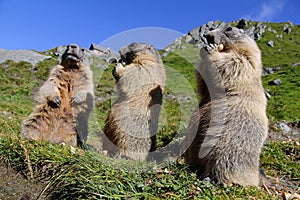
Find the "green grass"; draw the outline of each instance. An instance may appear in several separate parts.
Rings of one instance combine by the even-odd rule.
[[[234,186],[229,188],[225,186],[217,186],[209,182],[198,180],[196,174],[188,170],[186,165],[180,160],[160,168],[152,164],[145,166],[141,163],[123,160],[122,162],[112,159],[91,150],[87,151],[78,149],[74,152],[71,151],[69,146],[52,145],[44,142],[40,143],[21,140],[16,134],[14,135],[4,136],[0,138],[0,145],[1,161],[9,164],[15,169],[22,172],[29,177],[32,172],[34,179],[40,179],[45,185],[45,194],[49,193],[50,197],[54,199],[95,199],[110,198],[121,199],[128,198],[163,199],[167,198],[174,199],[231,199],[235,198],[244,199],[276,199],[276,196],[267,194],[264,190],[254,187],[244,187]],[[30,165],[33,170],[28,170],[28,161],[30,161]]]
[[[300,86],[300,66],[294,66],[286,65],[288,66],[283,66],[282,70],[281,70],[274,74],[268,75],[263,77],[263,81],[265,89],[270,93],[271,97],[268,103],[268,112],[269,118],[272,122],[283,121],[295,122],[300,120],[300,100],[299,102],[300,92],[299,88]],[[270,85],[267,83],[278,78],[281,80],[282,84],[278,86],[274,85]]]
[[[272,32],[266,32],[261,40],[257,42],[262,52],[262,59],[264,67],[276,66],[280,65],[289,64],[300,62],[299,58],[300,54],[300,29],[300,25],[295,25],[292,31],[289,35],[282,31],[285,23],[273,23],[270,27],[277,32],[276,34]],[[267,42],[271,40],[275,41],[274,42],[274,47],[268,47]],[[275,36],[282,34],[283,38],[277,37]]]
[[[300,180],[300,169],[299,165],[300,155],[300,146],[295,142],[270,142],[263,148],[265,149],[262,153],[262,158],[261,163],[262,161],[262,167],[267,170],[270,175],[274,177],[280,177],[284,176],[287,180],[295,179]]]
[[[277,195],[269,193],[262,188],[233,186],[234,187],[218,186],[206,181],[200,181],[195,174],[189,170],[183,160],[179,159],[166,165],[148,164],[130,161],[112,159],[103,154],[99,154],[95,149],[76,149],[74,153],[69,146],[54,145],[44,142],[39,143],[20,139],[19,133],[22,121],[33,109],[33,94],[47,78],[51,67],[55,65],[57,61],[55,56],[51,59],[40,63],[35,67],[39,70],[32,70],[32,66],[28,63],[23,62],[17,63],[10,61],[0,65],[0,162],[8,164],[26,177],[32,176],[46,186],[44,193],[48,194],[54,199],[100,199],[104,198],[125,199],[261,199],[280,199]],[[268,115],[272,122],[281,121],[298,121],[300,117],[298,111],[300,107],[298,100],[300,96],[299,89],[300,66],[291,67],[292,63],[299,62],[299,25],[295,27],[290,35],[283,35],[283,39],[276,39],[274,48],[268,47],[265,43],[274,37],[274,33],[265,33],[263,40],[258,42],[263,54],[263,62],[265,67],[282,65],[283,69],[274,74],[263,77],[264,86],[272,96],[268,105]],[[164,98],[159,124],[158,141],[158,147],[166,146],[176,134],[183,135],[188,123],[191,114],[197,103],[197,95],[195,94],[196,82],[194,77],[195,65],[197,61],[199,49],[195,49],[192,45],[185,45],[186,49],[175,51],[163,59],[166,68],[167,76],[165,96],[173,95],[174,99],[170,98]],[[300,146],[291,142],[268,142],[264,147],[261,157],[261,165],[269,176],[278,177],[285,177],[290,180],[300,178],[299,157]],[[115,81],[112,75],[112,65],[106,70],[99,69],[93,62],[91,67],[94,73],[95,93],[98,98],[107,97],[104,101],[96,101],[96,107],[90,116],[88,144],[97,146],[99,141],[107,114],[113,100]],[[283,32],[283,23],[267,24],[280,33]],[[282,86],[269,86],[268,82],[279,77],[282,82]],[[185,97],[190,97],[191,101],[181,101]],[[95,60],[95,62],[103,62],[100,60]],[[277,50],[282,47],[282,51]]]

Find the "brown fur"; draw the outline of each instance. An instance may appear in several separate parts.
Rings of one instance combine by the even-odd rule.
[[[32,112],[27,119],[24,120],[21,135],[28,139],[40,141],[41,140],[49,141],[53,143],[66,143],[75,146],[85,141],[87,136],[87,125],[89,114],[93,107],[93,98],[94,94],[93,89],[92,73],[88,65],[83,62],[83,50],[77,45],[72,44],[68,46],[67,50],[62,57],[60,64],[54,67],[51,71],[49,77],[40,89],[35,98],[35,106]]]
[[[198,91],[201,97],[198,109],[194,112],[189,125],[187,135],[188,139],[191,144],[185,154],[186,161],[192,168],[197,170],[202,177],[210,177],[218,183],[246,185],[259,185],[259,160],[262,147],[267,136],[268,126],[268,120],[266,114],[266,108],[267,102],[261,80],[261,76],[262,68],[260,51],[254,40],[249,37],[241,30],[231,27],[211,31],[207,36],[207,39],[210,44],[200,52],[201,58],[200,64],[196,74],[198,86]],[[219,47],[221,43],[224,48]]]
[[[118,63],[115,68],[113,73],[117,82],[118,98],[114,103],[108,114],[104,129],[104,132],[107,138],[102,147],[110,154],[116,156],[124,156],[136,160],[145,160],[149,152],[154,150],[156,145],[156,139],[155,135],[157,130],[159,113],[162,100],[162,95],[165,83],[165,70],[160,57],[156,49],[149,44],[133,43],[128,46],[121,48],[120,52],[122,60],[127,64],[123,67],[121,63]]]

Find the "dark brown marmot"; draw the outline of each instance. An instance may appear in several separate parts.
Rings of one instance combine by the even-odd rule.
[[[62,56],[60,63],[51,70],[49,77],[39,90],[39,91],[35,97],[35,106],[32,112],[27,119],[24,120],[21,135],[30,140],[42,140],[49,141],[52,143],[65,143],[74,146],[80,145],[86,140],[88,132],[88,121],[89,115],[93,108],[94,96],[94,89],[91,69],[84,61],[84,49],[81,49],[77,44],[70,44]]]

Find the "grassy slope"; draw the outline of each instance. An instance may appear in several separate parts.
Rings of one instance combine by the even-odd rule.
[[[124,161],[124,165],[117,167],[120,163],[95,152],[91,150],[78,150],[72,154],[68,146],[63,147],[46,143],[39,144],[34,142],[20,140],[19,133],[22,119],[30,113],[33,105],[32,96],[40,81],[47,78],[50,67],[56,64],[55,58],[39,64],[37,72],[32,72],[30,64],[22,62],[18,63],[8,62],[0,67],[0,127],[0,158],[2,162],[8,163],[29,176],[30,172],[27,165],[29,157],[33,171],[34,177],[50,181],[48,185],[54,196],[62,198],[77,199],[109,197],[120,198],[130,197],[155,199],[160,198],[175,198],[230,199],[235,198],[250,199],[273,199],[278,197],[271,195],[259,188],[247,188],[235,186],[230,189],[224,186],[218,187],[208,182],[198,180],[194,173],[190,172],[181,160],[162,168],[147,167],[147,173],[132,173],[140,171],[140,164]],[[258,42],[263,54],[264,67],[281,65],[286,64],[286,68],[273,75],[269,75],[263,78],[265,86],[273,96],[269,103],[268,112],[271,119],[275,121],[280,120],[294,121],[299,119],[298,113],[289,111],[299,110],[299,104],[291,103],[300,96],[296,89],[299,84],[299,67],[291,67],[291,63],[298,62],[300,28],[298,25],[289,36],[284,35],[284,39],[275,39],[275,48],[267,47],[266,42],[274,36],[266,34],[267,38]],[[177,50],[164,59],[167,69],[168,77],[172,74],[172,79],[168,78],[166,93],[178,96],[192,95],[183,91],[195,89],[194,68],[192,64],[197,60],[198,50],[189,46],[185,51]],[[267,173],[275,177],[282,175],[292,178],[300,178],[299,164],[297,164],[297,154],[300,150],[298,146],[292,143],[285,143],[273,142],[266,145],[262,154],[262,164]],[[179,103],[178,99],[164,99],[162,115],[160,122],[160,129],[158,137],[158,144],[162,146],[168,143],[175,134],[183,132],[188,120],[188,113],[193,110],[193,106],[189,106],[189,103]],[[112,93],[114,82],[110,69],[103,71],[93,67],[97,98]],[[97,108],[92,114],[90,125],[90,138],[95,139],[100,132],[112,101],[108,100],[97,104]],[[173,79],[177,76],[176,72],[183,75],[183,79],[188,81],[191,88],[187,88]],[[268,86],[266,82],[278,77],[282,78],[283,86]],[[290,37],[294,40],[277,47],[276,45]],[[272,24],[274,28],[282,32],[283,24]],[[183,124],[178,122],[183,115]],[[280,102],[278,96],[275,94],[282,94]],[[277,48],[283,48],[279,54]],[[187,111],[182,114],[181,109]]]

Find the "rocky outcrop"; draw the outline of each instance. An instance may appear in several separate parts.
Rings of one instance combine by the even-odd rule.
[[[100,57],[105,61],[108,63],[112,63],[117,61],[120,57],[119,53],[113,51],[109,48],[106,48],[102,46],[92,43],[90,46],[89,50],[94,53]]]
[[[10,50],[0,49],[0,63],[4,63],[7,60],[11,60],[15,62],[19,62],[22,61],[30,63],[34,66],[38,63],[47,59],[49,59],[52,57],[50,56],[46,56],[31,50]]]
[[[285,24],[283,28],[283,30],[285,33],[290,34],[292,30],[292,23],[288,24]]]
[[[267,42],[267,45],[271,47],[274,47],[274,43],[276,43],[272,40],[271,40]]]
[[[215,29],[220,28],[229,24],[237,24],[236,27],[244,30],[247,35],[256,40],[261,40],[264,33],[269,32],[275,33],[276,37],[283,38],[285,34],[280,34],[275,30],[268,26],[268,23],[259,22],[257,23],[243,19],[231,23],[227,23],[219,21],[213,21],[203,25],[195,28],[191,30],[186,34],[179,38],[175,40],[168,46],[164,50],[163,57],[168,55],[168,54],[176,49],[184,49],[187,44],[191,44],[195,48],[201,48],[206,45],[207,42],[204,36],[207,32]],[[290,23],[288,23],[283,26],[283,30],[286,34],[290,34],[292,30],[293,25]],[[265,44],[273,48],[275,44],[274,40],[271,40]]]

